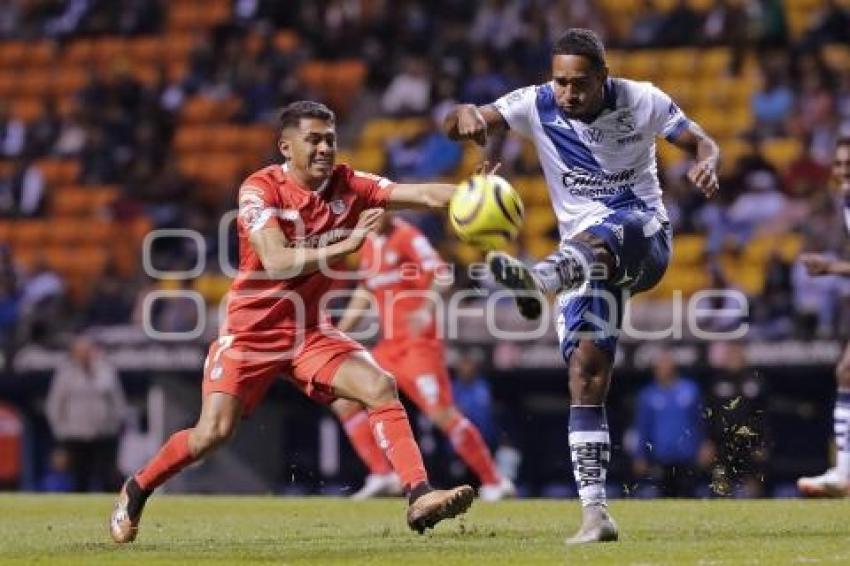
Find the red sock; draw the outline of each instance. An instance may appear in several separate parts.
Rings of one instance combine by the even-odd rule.
[[[394,470],[398,474],[405,489],[409,490],[419,484],[428,480],[419,448],[414,439],[405,409],[397,399],[383,406],[368,410],[369,421],[377,444],[384,451]]]
[[[384,453],[378,446],[369,424],[369,416],[364,409],[342,418],[343,427],[353,447],[360,458],[368,468],[371,474],[386,474],[392,472],[392,467]]]
[[[456,452],[476,475],[484,485],[499,483],[500,475],[496,467],[489,449],[480,434],[476,426],[464,417],[459,417],[450,422],[446,428],[446,432]]]
[[[135,478],[138,484],[143,490],[151,491],[163,484],[171,477],[196,460],[192,455],[189,446],[189,436],[191,429],[184,429],[175,433],[169,438],[156,455],[143,469],[136,473]]]

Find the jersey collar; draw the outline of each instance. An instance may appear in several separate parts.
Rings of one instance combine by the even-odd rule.
[[[320,195],[322,195],[330,183],[330,177],[327,178],[314,192]],[[291,178],[291,175],[288,175],[289,171],[288,163],[282,163],[281,166],[281,170]],[[307,187],[306,190],[312,190]],[[295,183],[300,185],[296,180]]]

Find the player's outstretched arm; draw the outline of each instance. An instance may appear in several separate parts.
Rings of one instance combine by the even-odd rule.
[[[437,209],[447,207],[456,187],[455,185],[440,183],[424,183],[420,184],[396,184],[389,196],[388,208],[395,209],[417,208],[422,209]]]
[[[690,121],[687,127],[675,138],[670,140],[673,144],[696,158],[696,162],[688,172],[688,177],[691,182],[704,193],[707,198],[711,198],[719,188],[717,169],[720,154],[718,145],[696,122]]]
[[[801,254],[800,259],[810,276],[836,275],[843,276],[850,276],[850,262],[836,259],[830,257],[822,254],[812,253]]]
[[[473,104],[460,104],[451,109],[445,118],[443,124],[443,129],[448,138],[455,141],[472,140],[482,146],[486,144],[488,135],[507,129],[508,125],[504,118],[494,105],[477,106]]]
[[[250,233],[250,241],[253,248],[258,255],[268,276],[274,279],[287,279],[315,272],[358,250],[362,245],[368,233],[378,226],[384,213],[383,209],[375,208],[362,211],[355,227],[345,239],[323,247],[314,248],[298,247],[288,247],[286,238],[280,227],[269,225]]]
[[[350,332],[358,323],[365,312],[372,311],[372,293],[361,283],[355,290],[342,315],[337,325],[338,329],[343,332]]]

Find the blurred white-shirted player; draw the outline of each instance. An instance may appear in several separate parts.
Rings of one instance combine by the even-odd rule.
[[[603,44],[593,31],[571,28],[553,45],[551,81],[543,84],[521,88],[486,106],[460,105],[448,115],[444,127],[452,139],[471,139],[483,145],[489,134],[509,127],[534,142],[559,224],[561,240],[559,249],[531,269],[506,253],[490,253],[487,258],[496,281],[513,290],[520,313],[531,320],[540,316],[545,295],[559,293],[558,329],[561,351],[568,367],[570,396],[569,442],[583,513],[582,527],[567,543],[599,542],[618,539],[617,527],[607,511],[605,482],[610,455],[610,442],[604,405],[611,378],[617,338],[627,295],[651,289],[662,277],[669,261],[671,233],[656,172],[655,143],[659,136],[690,153],[697,160],[688,173],[689,179],[710,198],[717,190],[718,145],[696,124],[688,119],[668,95],[649,83],[609,77]]]
[[[812,497],[843,497],[850,494],[850,344],[845,350],[836,368],[837,392],[834,413],[834,430],[836,450],[836,466],[818,476],[810,477],[801,477],[798,481],[798,488],[802,494]],[[837,142],[833,165],[833,176],[842,194],[846,227],[850,234],[850,137],[843,137]],[[850,262],[833,258],[822,254],[803,254],[800,258],[810,276],[834,275],[850,276]]]

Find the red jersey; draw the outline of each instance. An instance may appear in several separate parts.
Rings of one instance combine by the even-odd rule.
[[[386,206],[393,183],[385,178],[357,171],[344,164],[336,165],[326,185],[315,191],[301,185],[288,173],[285,165],[268,166],[250,175],[239,188],[237,225],[240,258],[239,271],[229,293],[226,319],[221,334],[232,334],[316,327],[322,322],[321,299],[333,283],[333,279],[321,270],[284,279],[269,279],[249,240],[249,234],[273,223],[282,230],[289,246],[311,248],[323,247],[346,238],[357,222],[360,213],[366,209]]]
[[[393,219],[390,232],[384,235],[370,234],[361,251],[361,271],[365,274],[364,285],[374,294],[378,306],[381,328],[384,339],[399,340],[410,338],[409,317],[416,310],[424,306],[426,301],[433,301],[437,298],[427,296],[436,272],[443,262],[426,237],[413,226],[399,219]],[[418,337],[436,339],[436,324],[433,318]]]

